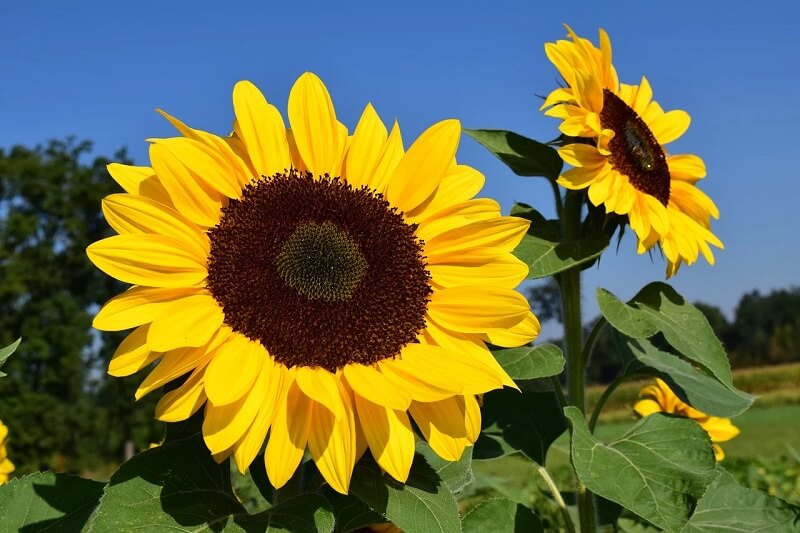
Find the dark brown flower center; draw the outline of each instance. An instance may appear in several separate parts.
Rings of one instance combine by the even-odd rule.
[[[615,134],[609,143],[610,161],[615,169],[628,177],[632,185],[639,191],[653,196],[666,206],[670,196],[670,176],[665,153],[647,125],[632,108],[610,90],[604,89],[604,102],[600,117],[602,128],[614,130]]]
[[[262,344],[276,360],[287,366],[321,367],[334,372],[349,363],[369,364],[397,355],[403,346],[414,341],[425,325],[424,317],[431,290],[423,252],[423,244],[416,236],[416,227],[405,223],[402,214],[369,188],[354,189],[341,179],[328,177],[314,178],[311,174],[292,171],[256,181],[246,187],[240,200],[231,200],[218,224],[209,230],[211,250],[208,260],[208,288],[224,310],[225,321],[232,329]]]

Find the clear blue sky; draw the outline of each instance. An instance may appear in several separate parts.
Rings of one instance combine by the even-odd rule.
[[[543,53],[543,43],[564,37],[563,21],[594,41],[599,26],[611,33],[616,67],[623,81],[636,84],[646,74],[663,108],[684,108],[694,119],[688,133],[671,147],[673,152],[694,152],[705,159],[710,175],[701,185],[719,205],[722,217],[713,228],[726,245],[713,269],[701,262],[680,272],[673,283],[687,298],[717,304],[729,315],[743,291],[773,289],[800,283],[798,140],[800,77],[800,46],[797,35],[800,11],[794,2],[544,2],[495,0],[481,3],[457,2],[154,2],[3,2],[0,18],[0,146],[30,145],[72,134],[95,142],[95,155],[109,155],[124,145],[138,163],[146,163],[146,137],[173,135],[170,126],[152,111],[159,106],[195,126],[221,133],[229,131],[232,114],[230,92],[235,81],[248,78],[260,86],[270,100],[283,110],[291,83],[305,70],[315,71],[327,84],[341,119],[352,128],[366,102],[371,101],[387,123],[398,116],[407,143],[431,123],[449,117],[459,118],[465,127],[510,129],[544,141],[556,136],[557,121],[539,114],[537,96],[552,90],[558,77]],[[587,316],[595,313],[594,286],[604,286],[625,299],[649,281],[663,279],[664,265],[660,256],[635,256],[632,239],[627,236],[618,252],[611,250],[585,278]],[[547,214],[552,213],[550,192],[541,179],[517,177],[466,137],[458,158],[488,175],[484,195],[499,199],[507,211],[515,200],[529,202]]]

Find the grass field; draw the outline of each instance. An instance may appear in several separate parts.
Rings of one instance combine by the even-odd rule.
[[[741,434],[732,440],[721,445],[730,459],[772,459],[782,455],[786,456],[790,454],[788,445],[800,452],[800,404],[778,405],[759,408],[758,401],[755,406],[732,421],[741,430]],[[625,433],[636,421],[633,415],[629,415],[629,420],[616,422],[598,424],[597,437],[606,442]],[[548,468],[568,463],[568,435],[564,434],[553,445],[548,456]]]

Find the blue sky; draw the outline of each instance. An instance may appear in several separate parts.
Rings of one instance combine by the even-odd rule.
[[[306,69],[318,73],[329,87],[340,119],[353,128],[365,104],[370,100],[387,123],[397,116],[407,143],[433,122],[455,116],[465,127],[509,129],[543,141],[556,137],[557,122],[538,113],[539,98],[554,87],[558,76],[543,53],[543,43],[564,37],[563,21],[596,42],[597,27],[604,27],[613,39],[615,64],[622,81],[635,84],[646,74],[664,109],[684,108],[694,119],[687,134],[669,147],[673,153],[693,152],[704,158],[710,173],[701,186],[718,203],[722,217],[712,228],[726,245],[713,268],[701,262],[682,270],[672,283],[688,298],[716,304],[729,314],[744,291],[765,291],[800,283],[797,210],[800,182],[793,154],[798,154],[796,124],[800,123],[800,49],[796,35],[800,9],[791,2],[544,2],[496,0],[484,3],[382,2],[129,2],[5,2],[0,9],[0,145],[33,144],[68,135],[94,140],[96,155],[109,155],[124,145],[138,163],[146,164],[146,137],[173,135],[170,126],[152,110],[161,107],[192,125],[220,133],[230,131],[232,86],[238,79],[251,79],[283,110],[291,83]],[[584,278],[586,315],[595,314],[594,287],[603,286],[626,299],[649,281],[663,279],[664,267],[661,257],[636,256],[632,239],[627,236],[618,252],[612,249]],[[516,177],[469,138],[463,138],[458,157],[488,175],[484,195],[499,199],[507,211],[515,200],[530,203],[546,214],[552,213],[550,190],[541,179]]]

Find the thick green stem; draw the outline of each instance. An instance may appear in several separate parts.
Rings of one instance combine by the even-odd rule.
[[[585,366],[581,309],[580,266],[565,271],[560,274],[563,317],[565,332],[565,344],[567,360],[569,404],[585,412]],[[565,241],[577,241],[580,237],[581,211],[583,201],[582,194],[576,191],[568,191],[563,211],[564,237]],[[582,533],[594,533],[596,529],[596,516],[593,496],[581,482],[578,486],[578,508]]]

